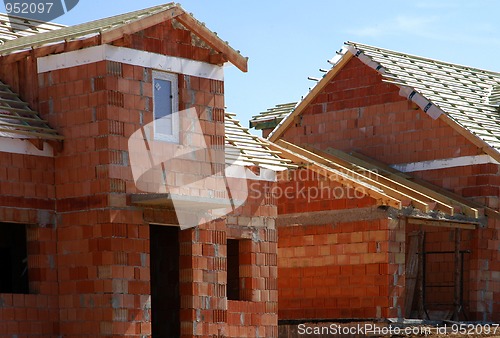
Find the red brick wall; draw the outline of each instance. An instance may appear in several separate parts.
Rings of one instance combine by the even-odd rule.
[[[228,238],[240,239],[240,300],[228,300],[228,331],[230,337],[256,336],[260,337],[277,337],[278,303],[278,287],[277,283],[278,269],[278,239],[275,221],[277,214],[276,198],[271,194],[277,183],[265,181],[248,180],[245,185],[249,196],[245,203],[227,216],[227,234]]]
[[[56,266],[58,287],[53,292],[58,294],[56,312],[61,322],[53,327],[57,334],[77,336],[87,335],[98,336],[147,336],[151,334],[150,276],[149,247],[149,223],[177,224],[173,211],[131,206],[127,194],[138,192],[129,166],[128,137],[142,125],[152,121],[152,70],[141,67],[104,61],[96,63],[39,74],[40,114],[65,137],[64,147],[55,160],[55,178],[52,182],[58,217]],[[277,208],[269,198],[258,195],[232,215],[236,221],[228,229],[223,218],[180,232],[180,249],[181,333],[183,337],[227,334],[230,330],[236,337],[243,333],[264,337],[277,337],[276,234],[273,223]],[[195,107],[207,145],[220,149],[224,142],[224,85],[222,81],[179,75],[179,109]],[[225,297],[226,261],[225,239],[229,237],[246,239],[243,249],[249,259],[240,269],[245,280],[247,299],[239,302],[227,301]],[[159,52],[153,36],[142,41],[132,39],[147,51]],[[195,47],[187,44],[169,55],[188,57]],[[202,178],[221,168],[202,167],[196,174]],[[183,174],[195,167],[185,164],[176,170]],[[161,30],[149,29],[145,34],[163,34]],[[240,310],[245,313],[243,321],[234,317]],[[225,158],[218,156],[216,160],[221,166]],[[251,220],[250,224],[239,224],[244,220]],[[184,192],[188,194],[197,195],[195,191]],[[195,59],[204,59],[196,53]]]
[[[0,226],[27,226],[27,244],[29,287],[29,294],[0,294],[0,316],[2,323],[0,327],[0,335],[25,335],[42,334],[46,336],[57,334],[58,310],[57,285],[57,271],[55,266],[57,262],[55,202],[54,175],[54,158],[46,157],[0,152]]]
[[[364,220],[360,210],[376,206],[376,202],[371,198],[361,193],[332,181],[333,177],[331,173],[327,173],[323,176],[306,169],[301,169],[281,175],[278,188],[274,192],[278,198],[278,214],[284,216],[291,214],[303,216],[299,224],[284,224],[279,226],[278,255],[278,264],[279,316],[280,320],[293,319],[379,318],[397,316],[402,299],[393,300],[401,294],[404,278],[399,267],[403,263],[404,247],[404,226],[400,226],[398,220],[390,220],[384,211],[377,216],[371,216]],[[326,216],[320,213],[325,212],[340,212]],[[307,219],[314,223],[308,223]]]
[[[132,34],[114,42],[113,45],[122,46],[134,49],[142,50],[154,53],[180,57],[200,61],[209,62],[211,51],[207,44],[197,37],[177,22],[174,19],[151,27],[137,33]]]
[[[298,144],[310,144],[322,149],[330,147],[346,151],[357,151],[388,164],[413,162],[479,154],[477,148],[441,120],[433,120],[419,109],[415,110],[405,99],[398,94],[399,90],[396,86],[381,82],[381,76],[374,70],[366,66],[356,58],[352,58],[337,75],[313,101],[303,113],[299,125],[290,127],[282,136],[285,140]]]
[[[399,90],[396,86],[382,82],[380,74],[365,65],[356,58],[352,58],[336,76],[312,102],[295,124],[285,131],[283,138],[298,145],[309,144],[321,149],[331,147],[346,151],[355,151],[389,164],[407,163],[452,158],[482,154],[481,150],[468,141],[441,120],[433,120],[398,94]],[[487,229],[479,229],[472,234],[471,275],[472,280],[470,287],[471,311],[475,313],[478,319],[498,319],[495,311],[499,306],[499,291],[496,279],[499,269],[495,266],[499,253],[494,249],[498,243],[498,224],[490,219]],[[499,182],[499,169],[497,165],[485,164],[418,172],[412,174],[498,210]]]
[[[325,319],[348,318],[378,318],[398,316],[398,306],[401,307],[401,299],[394,307],[393,300],[401,295],[404,278],[397,269],[402,264],[401,241],[402,237],[395,221],[391,221],[386,218],[366,221],[337,222],[333,219],[331,224],[315,225],[304,224],[279,227],[278,261],[279,267],[278,287],[279,293],[279,319]]]

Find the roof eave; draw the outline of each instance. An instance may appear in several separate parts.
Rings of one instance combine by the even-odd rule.
[[[271,118],[269,119],[263,119],[258,121],[254,121],[250,120],[249,127],[258,130],[274,128],[282,121],[282,118]]]
[[[197,35],[212,48],[218,51],[231,63],[243,72],[248,72],[248,59],[235,50],[226,42],[222,40],[213,32],[207,28],[192,16],[181,9],[183,12],[175,18],[187,28]]]
[[[73,45],[75,49],[82,45],[82,41],[87,41],[86,37],[90,34],[98,35],[100,38],[91,37],[93,44],[108,44],[127,36],[174,18],[181,22],[185,27],[198,36],[213,49],[220,53],[219,61],[228,61],[244,72],[248,70],[247,63],[247,58],[242,56],[239,52],[235,50],[222,40],[214,33],[179,6],[176,5],[161,11],[150,15],[118,26],[108,30],[95,29],[83,32],[85,36],[79,34],[75,34],[62,37],[58,35],[51,37],[50,35],[45,39],[39,41],[35,44],[23,46],[24,47],[17,46],[5,47],[0,51],[3,55],[4,60],[16,61],[23,57],[32,50],[38,51],[50,44],[50,48],[44,49],[48,54],[58,46],[64,46],[67,52],[68,43],[79,41]],[[37,56],[45,56],[44,53],[37,52]]]

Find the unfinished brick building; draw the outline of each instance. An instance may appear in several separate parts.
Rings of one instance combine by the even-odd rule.
[[[177,5],[168,4],[71,27],[4,17],[0,29],[2,41],[0,50],[0,188],[0,336],[81,337],[113,336],[147,337],[242,336],[277,337],[277,238],[274,222],[277,213],[275,202],[270,195],[257,193],[274,184],[275,172],[290,166],[224,112],[223,64],[229,62],[246,72],[247,60]],[[158,161],[152,154],[154,149],[181,153]],[[133,136],[138,133],[140,142],[132,148]],[[218,215],[212,209],[224,209]]]
[[[254,117],[250,125],[262,130],[283,154],[304,167],[281,177],[277,223],[279,236],[279,320],[403,317],[500,320],[499,208],[500,160],[499,96],[500,74],[349,42],[331,62],[333,66],[298,104],[279,105]]]

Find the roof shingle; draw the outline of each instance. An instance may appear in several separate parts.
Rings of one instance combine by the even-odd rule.
[[[64,138],[56,132],[57,131],[48,126],[47,122],[39,117],[38,113],[30,109],[29,104],[20,99],[18,94],[12,91],[8,85],[0,82],[0,136],[16,138],[26,138],[30,139],[35,138],[46,140],[60,140]]]
[[[428,113],[434,106],[437,114],[444,113],[455,122],[500,152],[500,113],[498,103],[498,89],[500,85],[500,73],[463,66],[397,52],[352,42],[347,42],[347,49],[363,61],[362,55],[366,56],[372,61],[379,65],[377,70],[382,74],[384,81],[406,88],[407,95],[411,101],[416,92],[429,101],[424,108]],[[432,117],[436,118],[440,115]]]
[[[277,155],[281,152],[274,151],[269,148],[269,142],[261,138],[250,133],[247,128],[242,127],[239,121],[235,119],[235,115],[231,113],[226,112],[225,117],[225,143],[226,163],[246,166],[258,166],[277,171],[283,170],[296,167],[290,161]]]
[[[269,128],[273,128],[291,112],[296,106],[298,102],[293,102],[291,103],[279,104],[262,112],[257,115],[253,116],[250,122],[250,128],[263,129]]]

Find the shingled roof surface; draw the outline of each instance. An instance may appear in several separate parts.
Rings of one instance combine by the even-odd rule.
[[[258,115],[252,116],[252,119],[250,121],[250,128],[262,129],[266,128],[266,124],[271,123],[278,124],[282,120],[294,109],[298,102],[293,102],[291,103],[279,104],[260,113]]]
[[[9,86],[0,81],[0,136],[2,137],[31,139],[35,138],[47,140],[59,140],[64,138],[55,131],[55,130],[48,126],[47,122],[40,118],[36,112],[30,109],[29,105],[19,97],[19,95],[11,90]],[[65,27],[64,25],[49,23],[12,16],[0,13],[0,48],[15,40],[19,40],[25,37],[31,37],[39,34],[61,29]]]
[[[41,45],[79,38],[108,31],[122,27],[140,19],[149,16],[159,13],[176,6],[173,2],[166,4],[114,16],[72,26],[64,27],[60,29],[41,32],[35,35],[26,35],[10,41],[6,42],[0,46],[0,53],[3,54],[16,51],[20,51],[28,48],[41,46]]]
[[[225,143],[226,163],[230,165],[233,164],[244,166],[257,166],[274,170],[283,170],[295,167],[290,160],[279,157],[280,152],[269,149],[269,142],[257,136],[251,134],[247,128],[242,127],[239,121],[235,118],[235,114],[225,112]]]
[[[15,138],[37,138],[47,140],[60,140],[64,138],[55,131],[55,130],[48,126],[47,121],[41,119],[37,113],[29,108],[29,104],[20,99],[17,93],[13,92],[8,85],[0,82],[0,136]]]
[[[433,104],[457,123],[484,141],[493,148],[500,152],[500,73],[433,60],[352,42],[346,42],[347,49],[381,73],[385,82],[393,83],[401,87],[409,87],[409,95],[414,92],[419,93],[429,101],[428,110]],[[372,60],[372,65],[363,55]]]
[[[30,20],[14,16],[8,16],[4,13],[0,13],[0,44],[4,44],[8,41],[16,39],[27,36],[30,36],[59,29],[66,27],[66,26],[58,24],[51,23],[47,23],[35,20]]]

